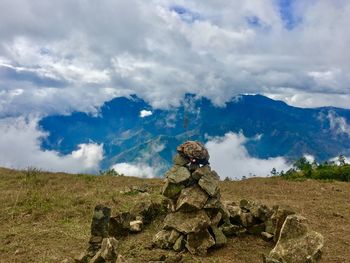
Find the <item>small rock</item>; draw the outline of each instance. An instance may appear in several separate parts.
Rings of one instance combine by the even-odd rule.
[[[187,241],[185,245],[188,250],[191,254],[198,255],[204,255],[206,254],[208,249],[216,244],[214,239],[207,230],[201,230],[200,232],[196,233],[189,233],[187,236]]]
[[[117,237],[126,236],[129,232],[130,227],[130,223],[132,220],[132,215],[128,212],[122,212],[124,213],[120,213],[115,216],[110,218],[110,227],[109,232],[111,236]]]
[[[263,240],[267,241],[271,241],[273,239],[273,235],[267,232],[261,232],[261,236]]]
[[[201,167],[200,167],[193,172],[192,174],[192,178],[197,181],[199,181],[204,175],[212,173],[211,172],[211,167],[209,165],[205,165]]]
[[[211,228],[214,236],[215,242],[215,247],[220,247],[224,246],[227,242],[227,238],[226,237],[223,233],[222,230],[215,226],[212,226]]]
[[[184,235],[180,235],[174,244],[173,248],[174,250],[174,251],[178,252],[183,250],[185,246],[185,242]]]
[[[171,231],[171,233],[169,237],[169,242],[173,244],[174,244],[181,234],[181,233],[174,229]]]
[[[167,179],[164,185],[162,190],[162,194],[166,197],[172,199],[176,199],[180,193],[181,191],[181,190],[185,188],[185,186],[181,184],[170,183]]]
[[[244,230],[245,232],[245,228],[243,226],[230,224],[225,224],[221,226],[220,227],[220,228],[225,235],[225,236],[229,236],[238,235],[236,234]]]
[[[130,224],[130,231],[133,232],[140,232],[142,231],[143,223],[141,220],[134,220],[136,221],[131,221]]]
[[[155,235],[152,242],[154,245],[154,246],[159,248],[166,249],[171,248],[173,244],[170,243],[169,240],[171,233],[171,231],[165,230],[161,230]]]

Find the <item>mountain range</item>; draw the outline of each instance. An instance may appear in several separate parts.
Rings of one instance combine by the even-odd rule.
[[[49,135],[41,139],[41,149],[54,150],[62,154],[67,154],[77,149],[78,145],[84,143],[93,143],[103,144],[104,158],[101,163],[101,169],[107,169],[117,163],[130,163],[141,162],[154,167],[158,167],[157,173],[161,173],[169,167],[177,145],[187,140],[198,140],[206,143],[209,139],[223,136],[229,132],[240,133],[251,139],[246,141],[244,145],[251,157],[264,158],[282,156],[289,160],[294,160],[306,154],[314,156],[317,161],[324,161],[339,155],[350,156],[350,110],[332,107],[310,108],[300,108],[291,106],[281,101],[276,101],[261,95],[243,95],[237,96],[222,106],[213,105],[210,100],[187,94],[179,107],[164,110],[160,109],[154,109],[143,100],[135,96],[114,98],[100,107],[97,114],[91,114],[80,112],[74,112],[69,115],[58,115],[48,116],[40,120],[39,127]]]

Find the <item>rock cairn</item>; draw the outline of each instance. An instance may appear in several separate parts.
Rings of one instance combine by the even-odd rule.
[[[163,229],[155,235],[153,242],[154,246],[165,249],[172,249],[176,251],[180,251],[186,248],[191,254],[205,255],[209,248],[222,246],[226,244],[226,238],[222,231],[219,227],[219,223],[226,218],[229,226],[227,214],[223,211],[223,207],[220,201],[219,178],[218,174],[209,166],[209,155],[207,150],[201,143],[194,141],[189,141],[177,147],[177,153],[173,159],[173,165],[166,175],[165,183],[161,193],[170,200],[170,213],[165,216]]]

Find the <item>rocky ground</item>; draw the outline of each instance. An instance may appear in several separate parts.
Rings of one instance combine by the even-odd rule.
[[[24,172],[0,168],[0,221],[0,262],[59,262],[79,254],[85,249],[90,236],[91,217],[95,206],[100,203],[110,207],[113,214],[129,210],[141,201],[148,200],[159,202],[162,198],[160,193],[164,181],[157,179],[143,179],[127,177],[96,176],[41,172],[33,169]],[[350,184],[341,182],[303,181],[287,181],[280,178],[256,178],[235,182],[220,182],[222,200],[236,201],[243,198],[263,203],[271,207],[276,204],[289,206],[296,212],[306,217],[311,228],[324,236],[326,242],[320,263],[339,262],[350,262],[350,223],[350,211],[348,202],[350,197]],[[241,237],[229,237],[226,247],[210,250],[205,257],[193,256],[187,253],[182,255],[184,262],[261,262],[261,254],[270,252],[272,244],[252,235],[245,235]],[[146,262],[150,260],[157,260],[174,252],[158,249],[149,249],[149,245],[156,233],[162,229],[163,224],[161,216],[145,227],[142,232],[125,236],[119,244],[119,252],[127,258],[133,258],[138,262]]]

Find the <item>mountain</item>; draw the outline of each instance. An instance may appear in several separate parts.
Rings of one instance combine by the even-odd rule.
[[[331,107],[313,108],[304,108],[292,107],[281,101],[276,101],[260,95],[243,95],[235,97],[223,107],[214,106],[207,98],[198,98],[189,94],[185,98],[181,106],[167,110],[154,109],[144,101],[136,96],[116,98],[104,104],[97,115],[75,112],[67,116],[58,115],[45,117],[39,123],[41,129],[50,135],[41,139],[41,145],[42,149],[55,150],[63,154],[67,154],[75,150],[79,144],[93,142],[103,144],[105,157],[101,164],[102,169],[106,169],[117,163],[128,162],[142,162],[159,168],[159,173],[165,170],[169,165],[176,146],[186,140],[198,140],[206,142],[213,137],[222,136],[229,132],[241,133],[246,137],[255,139],[247,140],[245,146],[251,157],[264,158],[283,156],[291,160],[298,158],[305,154],[311,154],[319,161],[327,160],[340,154],[350,156],[350,110]],[[148,111],[149,116],[140,117],[140,111]]]

